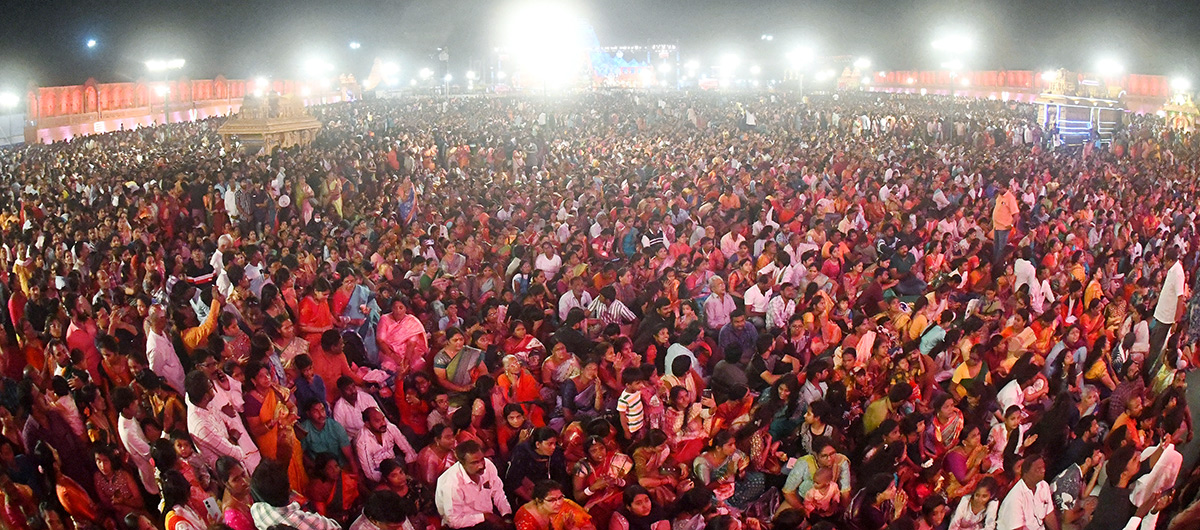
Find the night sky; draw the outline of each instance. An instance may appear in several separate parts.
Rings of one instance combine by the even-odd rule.
[[[577,0],[602,45],[679,43],[684,61],[694,58],[708,64],[727,51],[767,65],[801,44],[814,45],[822,56],[842,55],[869,56],[877,69],[936,68],[940,60],[929,45],[940,28],[960,27],[977,35],[978,48],[966,62],[967,69],[1001,69],[1090,68],[1101,55],[1116,57],[1130,72],[1200,77],[1200,1],[1022,0],[849,0],[821,2],[797,0]],[[451,70],[479,68],[496,42],[497,26],[508,0],[345,0],[341,1],[289,0],[200,1],[4,0],[0,13],[0,90],[22,89],[29,81],[45,86],[81,83],[89,77],[104,81],[127,81],[146,76],[145,59],[181,57],[188,61],[182,74],[192,77],[298,76],[304,59],[315,55],[363,77],[374,57],[397,61],[407,76],[424,66],[436,67],[437,47],[446,46],[451,50]],[[95,50],[84,47],[89,37],[99,41]],[[361,41],[362,49],[352,52],[347,43]],[[763,33],[774,35],[772,43],[759,40]]]

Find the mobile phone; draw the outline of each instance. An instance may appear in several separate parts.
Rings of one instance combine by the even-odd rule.
[[[705,399],[712,399],[713,397],[713,393],[711,389],[710,389],[705,388],[702,392],[702,398]]]

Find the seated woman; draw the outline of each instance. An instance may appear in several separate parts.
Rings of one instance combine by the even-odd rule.
[[[683,474],[682,469],[672,466],[670,458],[671,451],[667,443],[667,436],[661,430],[655,429],[650,431],[633,452],[634,468],[638,484],[647,489],[654,497],[656,503],[665,506],[675,501]]]
[[[973,491],[975,487],[984,476],[983,469],[988,452],[986,447],[982,442],[980,426],[972,424],[964,428],[961,437],[961,442],[946,453],[944,462],[945,492],[949,500],[954,500]]]
[[[535,484],[531,500],[520,507],[515,513],[514,522],[517,530],[596,530],[592,518],[585,510],[573,501],[566,498],[562,490],[562,485],[552,480],[542,480]]]
[[[609,526],[609,530],[671,530],[671,524],[662,508],[654,503],[649,492],[644,488],[638,485],[632,485],[625,489],[623,496],[623,506],[613,513]]]
[[[669,391],[669,404],[664,413],[664,421],[672,456],[672,461],[686,465],[694,460],[700,453],[706,444],[711,425],[711,409],[699,403],[694,402],[694,395],[686,387],[676,386]]]
[[[344,526],[352,520],[359,506],[359,492],[358,481],[355,475],[344,470],[335,456],[329,453],[318,453],[315,458],[314,473],[308,485],[306,495],[312,502],[317,513],[338,521]]]
[[[595,520],[603,521],[608,520],[612,512],[621,506],[622,492],[627,483],[626,477],[634,465],[629,457],[621,453],[609,450],[602,438],[597,436],[590,436],[583,442],[586,457],[576,463],[572,475],[574,498],[583,503],[585,507]]]
[[[765,488],[765,479],[760,472],[747,472],[749,461],[748,457],[737,449],[735,440],[729,430],[723,430],[714,436],[707,450],[697,457],[693,464],[693,474],[698,485],[702,485],[712,491],[717,501],[739,509],[744,509],[751,501],[756,500]]]
[[[407,474],[405,464],[399,459],[386,459],[380,465],[381,482],[376,486],[374,491],[388,490],[413,503],[415,512],[409,519],[414,522],[414,526],[419,529],[428,528],[427,521],[434,520],[438,515],[434,499],[433,487],[429,487]]]
[[[503,411],[503,406],[512,403],[519,404],[524,410],[531,423],[536,427],[545,426],[545,419],[540,403],[541,397],[540,393],[541,387],[537,381],[525,368],[515,356],[509,355],[504,357],[503,362],[504,372],[497,377],[497,387],[502,391],[500,394],[502,402],[499,408]]]

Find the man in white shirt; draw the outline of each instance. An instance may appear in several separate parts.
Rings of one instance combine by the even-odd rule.
[[[337,381],[337,385],[341,398],[333,405],[333,418],[345,428],[348,437],[352,442],[356,440],[359,434],[364,429],[364,412],[370,409],[378,409],[379,405],[373,397],[365,392],[348,376],[340,376]]]
[[[1150,348],[1147,359],[1143,366],[1144,374],[1152,374],[1157,372],[1160,355],[1171,329],[1182,314],[1187,300],[1187,288],[1185,275],[1177,246],[1171,245],[1166,250],[1164,263],[1172,263],[1161,289],[1154,312],[1155,325],[1151,331],[1150,342]]]
[[[1044,481],[1045,469],[1045,461],[1039,456],[1032,456],[1022,462],[1022,477],[1011,489],[1001,505],[997,522],[997,530],[1043,530],[1048,526],[1053,530],[1059,529],[1057,516],[1054,510],[1050,486]]]
[[[150,456],[150,445],[143,432],[136,416],[137,398],[133,390],[128,387],[119,387],[113,390],[113,405],[119,413],[118,424],[118,435],[132,462],[136,466],[140,480],[149,494],[156,495],[160,492],[155,473],[155,468]]]
[[[165,311],[162,307],[157,305],[152,307],[147,317],[145,325],[146,337],[146,353],[150,369],[165,380],[176,392],[183,394],[185,373],[183,367],[171,341],[165,334],[167,322]]]
[[[743,300],[748,320],[761,328],[765,328],[765,316],[768,304],[774,292],[768,287],[770,282],[770,277],[766,275],[760,275],[757,280],[756,284],[750,287],[745,291]]]
[[[569,283],[570,289],[560,297],[558,308],[560,319],[565,321],[570,310],[577,307],[583,310],[587,310],[592,301],[592,296],[584,290],[584,283],[583,278],[578,276],[571,279]]]
[[[562,267],[562,259],[554,252],[554,248],[552,244],[548,242],[543,244],[543,253],[536,256],[534,264],[535,268],[544,272],[548,280],[554,278]]]
[[[187,414],[187,422],[188,430],[206,463],[212,467],[220,456],[228,456],[243,463],[248,471],[253,472],[261,460],[261,454],[244,427],[239,424],[235,424],[233,419],[211,406],[215,396],[212,383],[202,371],[194,371],[187,376],[186,384],[189,403]]]
[[[458,445],[455,450],[458,461],[438,478],[435,491],[435,503],[444,525],[450,529],[481,528],[489,530],[498,530],[505,527],[504,517],[511,515],[512,510],[504,491],[504,486],[494,465],[484,457],[481,447],[472,439]]]
[[[369,480],[373,483],[377,483],[381,480],[380,465],[384,460],[397,458],[396,450],[397,446],[403,454],[403,461],[410,464],[416,461],[417,454],[396,426],[387,421],[382,412],[377,408],[371,408],[364,412],[362,417],[365,427],[356,441],[356,451],[362,473]]]

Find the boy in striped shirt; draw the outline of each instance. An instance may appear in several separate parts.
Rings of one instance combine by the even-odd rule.
[[[622,430],[627,440],[632,441],[636,439],[645,426],[644,404],[642,398],[641,391],[647,381],[640,367],[627,367],[622,371],[621,376],[625,384],[625,389],[620,395],[617,401],[617,410],[620,416]]]

